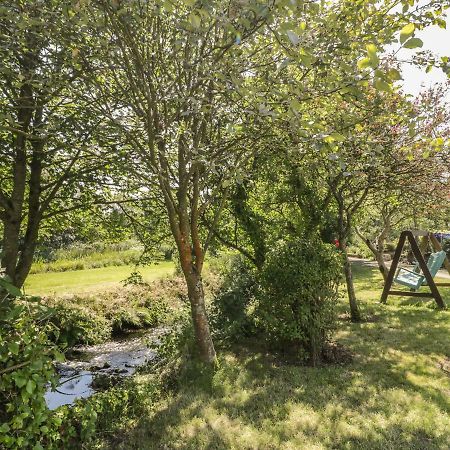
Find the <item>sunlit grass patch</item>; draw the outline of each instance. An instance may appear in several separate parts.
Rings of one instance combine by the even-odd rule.
[[[113,266],[61,272],[46,272],[29,275],[25,284],[25,290],[27,294],[34,295],[45,295],[74,293],[74,294],[98,292],[120,286],[122,281],[129,277],[136,268],[134,265],[125,265],[121,266]],[[161,277],[173,274],[174,270],[174,263],[169,261],[165,261],[153,265],[141,267],[137,270],[142,274],[144,281],[149,282]]]

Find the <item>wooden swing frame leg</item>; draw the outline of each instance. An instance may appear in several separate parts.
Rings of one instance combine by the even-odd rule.
[[[437,304],[438,308],[445,310],[446,306],[440,294],[436,284],[430,273],[416,240],[412,232],[408,230],[401,232],[400,237],[388,275],[384,287],[380,302],[386,304],[389,295],[403,296],[422,297],[434,298]],[[391,289],[393,281],[399,262],[400,258],[406,239],[408,239],[413,253],[420,267],[430,289],[430,293],[409,292],[401,291],[392,291]]]

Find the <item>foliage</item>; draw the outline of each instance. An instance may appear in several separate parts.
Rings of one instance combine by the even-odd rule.
[[[109,339],[115,333],[142,328],[153,327],[166,323],[171,319],[169,314],[170,306],[176,307],[176,303],[172,297],[175,289],[167,282],[162,287],[158,282],[151,286],[146,284],[125,287],[112,291],[108,291],[86,296],[78,295],[46,298],[45,302],[53,311],[51,320],[59,330],[57,337],[59,342],[64,342],[70,345],[79,344],[92,344],[104,342]]]
[[[32,312],[33,306],[28,303],[21,303],[3,312],[0,323],[0,447],[15,449],[32,448],[36,450],[43,449],[57,448],[60,437],[58,432],[62,420],[47,409],[44,397],[45,392],[49,383],[56,385],[56,376],[53,364],[53,360],[61,360],[63,357],[48,339],[48,334],[56,330],[45,320],[37,321]]]
[[[257,274],[255,268],[242,255],[235,255],[227,259],[225,264],[220,269],[222,281],[221,285],[217,293],[213,298],[210,307],[209,315],[214,334],[216,336],[223,341],[236,341],[243,337],[249,336],[255,333],[255,325],[251,313],[251,309],[254,304],[257,287]]]
[[[103,392],[98,392],[86,400],[77,401],[72,407],[63,406],[56,411],[56,415],[62,418],[64,425],[62,432],[62,437],[65,447],[71,449],[94,448],[96,443],[102,435],[108,435],[111,430],[124,429],[132,420],[140,417],[153,403],[161,394],[161,385],[158,379],[154,377],[144,383],[139,381],[139,375]]]
[[[88,104],[78,95],[83,91],[82,80],[82,70],[77,55],[81,46],[82,26],[71,10],[71,1],[33,1],[9,0],[2,3],[0,14],[0,138],[0,175],[2,182],[0,189],[0,218],[2,222],[2,265],[15,284],[21,288],[29,272],[42,226],[57,228],[60,222],[66,220],[67,212],[86,208],[100,198],[100,183],[105,181],[104,174],[112,157],[111,152],[104,151],[110,146],[108,140],[100,138],[100,132],[106,131],[106,123],[101,125],[102,119],[92,114]]]
[[[318,363],[325,344],[335,324],[335,307],[337,299],[337,289],[341,272],[341,263],[339,253],[330,245],[324,244],[318,239],[309,239],[303,238],[296,241],[281,242],[274,246],[261,273],[261,291],[256,311],[259,326],[263,328],[269,341],[286,350],[292,349],[295,356],[301,359],[309,359],[312,364]]]

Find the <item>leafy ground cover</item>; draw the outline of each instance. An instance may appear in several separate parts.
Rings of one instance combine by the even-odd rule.
[[[238,346],[220,351],[220,366],[213,376],[185,369],[175,383],[176,389],[168,391],[157,403],[150,405],[136,418],[123,416],[113,433],[108,433],[102,448],[144,449],[300,449],[446,449],[450,447],[450,377],[449,373],[450,347],[450,311],[437,311],[431,301],[391,297],[387,306],[378,304],[381,288],[381,279],[375,267],[355,267],[355,277],[358,295],[364,314],[371,320],[360,324],[352,324],[343,313],[334,339],[353,354],[352,362],[313,368],[289,365],[249,346]],[[154,381],[151,375],[142,375],[135,380],[143,389]],[[446,302],[450,306],[450,289],[442,289]],[[347,305],[342,299],[342,313]]]
[[[120,286],[122,281],[128,278],[135,269],[135,265],[122,265],[61,272],[54,272],[38,273],[29,275],[25,284],[25,292],[30,295],[49,295],[54,294],[98,292]],[[144,281],[148,282],[174,273],[174,263],[169,261],[165,261],[150,266],[146,266],[139,269]]]

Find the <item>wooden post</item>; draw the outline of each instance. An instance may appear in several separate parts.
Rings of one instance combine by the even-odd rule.
[[[430,239],[433,249],[437,252],[442,251],[442,247],[436,236],[432,233],[429,234]],[[444,266],[447,270],[450,275],[450,262],[448,258],[446,257],[444,261]]]
[[[405,231],[401,233],[400,237],[394,256],[387,278],[385,284],[381,298],[381,303],[386,304],[389,293],[394,277],[400,258],[402,250],[403,249],[406,237],[406,233]]]

